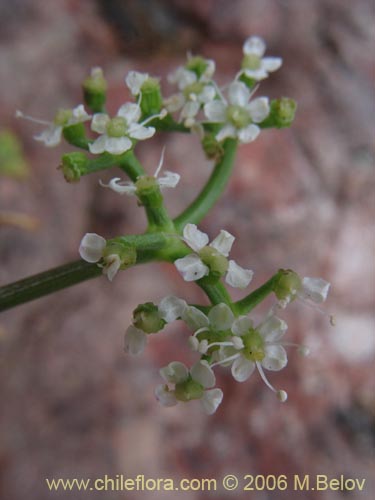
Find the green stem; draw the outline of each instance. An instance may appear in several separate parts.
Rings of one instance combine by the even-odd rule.
[[[220,281],[215,284],[210,284],[205,281],[205,277],[200,280],[196,282],[202,289],[206,294],[213,305],[219,304],[221,303],[225,303],[231,307],[233,304],[228,292],[224,285]]]
[[[196,199],[192,202],[190,206],[185,209],[174,221],[176,229],[180,231],[188,223],[199,223],[220,197],[224,190],[230,177],[233,167],[235,155],[237,147],[237,141],[233,139],[227,139],[224,145],[224,154],[220,162],[216,165],[212,174],[207,183]]]
[[[137,158],[132,150],[131,150],[118,160],[117,160],[119,167],[130,177],[131,181],[135,182],[141,176],[145,175],[146,173],[141,164]]]
[[[60,290],[74,285],[86,280],[100,276],[102,271],[96,264],[90,264],[82,260],[79,260],[47,271],[7,285],[0,288],[0,312]],[[116,238],[109,241],[117,241],[134,246],[137,252],[137,264],[148,262],[155,259],[155,255],[168,244],[168,240],[162,233],[157,234],[133,235],[132,236]]]
[[[275,282],[279,277],[279,272],[273,276],[265,283],[254,291],[242,299],[238,301],[234,304],[236,311],[240,314],[244,314],[248,313],[267,297],[271,293],[273,292]]]

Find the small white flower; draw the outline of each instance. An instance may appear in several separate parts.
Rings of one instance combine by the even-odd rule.
[[[224,124],[216,136],[216,138],[219,142],[229,137],[238,138],[241,143],[249,143],[256,139],[260,132],[260,128],[255,124],[262,122],[268,115],[270,111],[269,99],[265,97],[260,97],[250,101],[251,95],[250,90],[243,82],[235,81],[230,84],[228,91],[228,95],[229,103],[224,100],[215,100],[204,105],[204,112],[207,118],[211,122]]]
[[[223,341],[219,342],[215,341],[210,343],[208,340],[204,339],[200,341],[198,338],[199,334],[206,333],[208,337],[212,334],[214,335],[218,333],[230,330],[235,319],[233,313],[227,304],[223,303],[219,303],[211,308],[207,316],[200,310],[193,306],[187,306],[182,314],[182,318],[193,331],[194,329],[194,334],[189,339],[190,347],[201,354],[206,354],[209,349],[215,346],[233,346],[233,341]]]
[[[94,154],[99,154],[106,152],[116,155],[120,155],[132,148],[132,139],[137,140],[144,140],[152,137],[155,133],[155,128],[144,126],[149,122],[156,118],[164,117],[166,112],[163,110],[160,114],[151,116],[141,123],[139,123],[142,113],[138,103],[126,103],[119,108],[116,116],[112,118],[105,113],[96,113],[93,117],[91,124],[91,129],[101,135],[92,143],[89,146],[90,152]]]
[[[228,257],[230,251],[234,241],[235,237],[225,230],[221,230],[218,236],[209,244],[209,239],[207,234],[199,230],[196,225],[188,223],[184,228],[183,233],[183,241],[195,252],[182,258],[176,260],[174,264],[182,276],[185,281],[195,281],[209,274],[210,270],[210,261],[217,256],[224,258]],[[228,264],[227,259],[222,259],[223,274],[226,274],[226,282],[231,286],[239,288],[245,288],[250,282],[253,275],[253,271],[242,268],[231,259]]]
[[[195,399],[199,399],[202,407],[207,414],[213,414],[221,402],[223,397],[223,392],[219,389],[211,389],[215,384],[215,376],[209,364],[205,361],[197,361],[189,371],[183,363],[177,362],[173,362],[160,370],[160,374],[167,384],[163,384],[156,387],[155,391],[155,395],[158,401],[164,406],[174,406],[180,401],[186,402]],[[174,388],[170,388],[168,384],[174,384]]]
[[[181,110],[179,121],[184,121],[185,127],[193,127],[196,123],[195,118],[204,104],[210,102],[215,98],[217,91],[211,79],[215,70],[215,65],[214,61],[190,57],[186,67],[180,67],[174,72],[168,76],[169,82],[176,84],[181,92],[165,99],[164,104],[167,110],[171,113]],[[194,62],[199,60],[205,68],[201,75],[192,69],[189,69],[189,65],[194,66]]]
[[[165,188],[172,188],[176,187],[180,179],[180,175],[176,173],[168,171],[164,171],[162,176],[159,177],[160,172],[163,164],[164,158],[164,154],[165,148],[163,148],[161,158],[158,166],[154,174],[154,177],[161,190]],[[122,181],[120,177],[115,177],[110,180],[108,184],[106,184],[101,181],[98,181],[102,187],[107,187],[119,194],[135,195],[137,191],[137,184],[130,181]],[[139,177],[137,181],[143,178],[143,177]]]
[[[281,67],[282,63],[282,59],[278,57],[263,57],[266,50],[266,45],[263,39],[253,35],[246,40],[243,46],[243,51],[245,55],[242,64],[242,69],[241,73],[245,74],[246,76],[255,80],[260,81],[268,77],[268,73],[275,71]]]
[[[82,239],[79,248],[79,253],[82,259],[91,263],[95,263],[103,259],[104,263],[98,265],[103,268],[103,272],[107,277],[111,282],[120,268],[121,264],[120,257],[116,254],[111,254],[103,257],[103,253],[106,246],[106,239],[95,233],[86,233]]]
[[[149,77],[149,73],[143,73],[135,71],[130,71],[127,75],[125,81],[126,84],[130,90],[133,96],[137,96],[140,94],[141,88],[142,86]]]
[[[318,304],[324,302],[327,298],[330,287],[330,283],[321,278],[304,277],[302,281],[302,289],[298,294],[301,298],[308,299]]]
[[[34,137],[35,140],[42,142],[48,147],[52,147],[57,146],[61,142],[63,130],[66,127],[87,121],[91,119],[90,115],[86,113],[83,105],[79,105],[73,109],[62,109],[57,112],[53,122],[36,119],[24,114],[20,111],[16,111],[16,117],[23,118],[36,123],[48,126],[44,131]]]
[[[232,375],[237,382],[244,382],[249,378],[256,368],[257,369],[263,381],[277,396],[283,403],[287,398],[287,392],[275,389],[268,380],[264,372],[264,368],[273,371],[278,371],[284,368],[287,364],[287,354],[283,346],[297,346],[301,355],[308,355],[308,349],[303,346],[299,346],[293,343],[283,342],[282,339],[287,329],[287,324],[279,318],[271,314],[260,324],[255,329],[251,320],[246,316],[241,316],[235,319],[231,328],[233,335],[239,338],[242,342],[232,342],[232,346],[228,347],[220,347],[219,356],[219,361],[211,366],[222,365],[226,366],[231,365],[231,369]]]

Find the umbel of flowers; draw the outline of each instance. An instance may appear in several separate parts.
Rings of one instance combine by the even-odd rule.
[[[84,103],[70,109],[59,110],[52,122],[38,121],[18,111],[17,116],[27,118],[46,127],[35,138],[49,147],[58,145],[63,138],[71,145],[80,149],[64,154],[61,161],[62,172],[67,182],[76,182],[90,173],[119,168],[121,173],[99,181],[101,186],[111,189],[115,194],[133,196],[145,211],[147,219],[147,229],[142,233],[109,238],[96,234],[92,227],[83,237],[79,249],[80,256],[86,263],[78,269],[76,282],[103,273],[111,282],[121,270],[152,261],[164,261],[172,264],[183,282],[194,283],[204,291],[209,302],[190,305],[182,297],[166,296],[157,304],[150,301],[135,307],[131,324],[126,329],[124,346],[126,353],[136,356],[145,350],[150,336],[163,331],[171,322],[181,322],[189,333],[185,343],[197,358],[190,368],[176,359],[160,369],[161,382],[155,389],[155,396],[161,405],[168,407],[197,400],[208,414],[214,414],[223,399],[223,393],[216,383],[217,372],[227,370],[236,382],[245,383],[255,372],[281,403],[287,401],[287,392],[270,381],[272,374],[286,368],[288,361],[287,348],[296,347],[301,355],[308,355],[308,347],[287,340],[287,324],[281,316],[285,308],[294,301],[310,304],[321,312],[320,304],[326,300],[330,284],[322,278],[300,277],[295,271],[280,269],[257,289],[249,289],[253,278],[252,263],[241,265],[229,256],[236,238],[224,227],[212,240],[198,225],[220,197],[229,181],[237,147],[255,140],[264,129],[289,127],[295,117],[296,103],[287,97],[270,101],[266,96],[258,95],[260,83],[281,66],[282,58],[265,56],[266,46],[261,38],[253,36],[245,41],[237,73],[223,88],[214,79],[216,65],[214,61],[201,56],[188,56],[187,61],[168,75],[168,83],[176,88],[170,93],[165,93],[158,77],[130,70],[125,79],[129,99],[119,105],[114,115],[105,108],[108,85],[101,68],[94,68],[82,84]],[[171,218],[164,202],[164,190],[183,187],[179,174],[164,168],[164,149],[154,174],[148,174],[135,155],[135,148],[143,147],[151,137],[168,132],[191,133],[197,135],[208,158],[214,160],[212,174],[193,202],[175,218]],[[255,323],[249,313],[271,293],[276,299],[262,321]],[[233,302],[230,293],[231,288],[243,289],[244,298]]]

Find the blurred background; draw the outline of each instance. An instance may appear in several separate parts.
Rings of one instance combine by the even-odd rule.
[[[219,83],[229,83],[241,62],[243,40],[254,33],[265,38],[268,46],[267,55],[284,57],[284,66],[261,85],[257,95],[294,97],[299,103],[297,118],[291,129],[264,131],[256,141],[239,149],[234,175],[224,196],[201,226],[213,237],[222,227],[239,237],[233,248],[233,259],[255,271],[254,287],[259,286],[279,268],[293,267],[302,276],[322,276],[333,284],[325,309],[337,317],[337,327],[331,328],[327,317],[296,302],[282,314],[289,326],[289,340],[310,345],[311,356],[303,359],[291,350],[287,369],[270,375],[271,382],[290,393],[288,403],[280,404],[255,373],[247,383],[237,384],[226,371],[217,369],[218,386],[224,390],[224,401],[215,415],[207,418],[195,403],[163,409],[152,396],[160,367],[175,359],[189,363],[195,358],[187,352],[187,332],[179,324],[150,339],[145,355],[135,359],[123,354],[123,335],[137,304],[173,293],[195,302],[204,300],[197,287],[183,282],[172,266],[154,264],[120,273],[112,284],[102,277],[3,313],[0,317],[0,497],[8,500],[61,498],[156,499],[172,498],[225,500],[231,498],[332,500],[373,498],[374,402],[374,176],[373,172],[374,92],[374,3],[370,0],[345,1],[339,0],[59,0],[0,0],[0,162],[0,285],[78,259],[78,246],[83,233],[96,232],[106,237],[142,231],[146,220],[133,199],[119,196],[99,187],[98,179],[108,180],[108,173],[83,178],[78,184],[68,185],[57,168],[65,146],[48,150],[32,139],[39,126],[13,118],[16,108],[37,118],[52,119],[58,107],[73,107],[81,102],[80,84],[92,66],[102,66],[109,83],[109,108],[112,112],[129,97],[123,78],[131,68],[164,78],[173,67],[184,63],[187,50],[215,59]],[[44,478],[102,477],[121,473],[128,477],[217,478],[230,474],[275,474],[367,478],[364,492],[203,492],[169,493],[163,492],[49,493]],[[193,198],[212,170],[194,137],[161,134],[136,149],[146,169],[152,173],[166,144],[165,167],[182,175],[179,186],[165,195],[172,215],[177,215]],[[254,320],[261,319],[270,302],[254,310]]]

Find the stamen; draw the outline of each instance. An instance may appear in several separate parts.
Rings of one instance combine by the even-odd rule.
[[[264,372],[262,365],[258,362],[256,362],[256,365],[261,377],[263,381],[269,389],[270,389],[276,394],[278,398],[281,402],[285,402],[287,398],[287,393],[283,390],[276,390],[268,380]]]
[[[38,124],[50,126],[52,123],[48,121],[37,119],[25,114],[19,110],[17,110],[15,114],[16,118],[22,118],[35,123],[39,123]]]
[[[164,146],[162,150],[161,157],[157,168],[154,174],[154,177],[157,178],[160,172],[163,165],[164,160],[164,156],[166,147]]]
[[[310,350],[307,346],[291,342],[286,342],[282,341],[278,342],[279,341],[273,342],[267,342],[266,340],[265,344],[268,345],[279,345],[285,347],[296,347],[298,351],[299,354],[305,357],[309,355],[310,354]]]
[[[240,357],[241,353],[238,353],[236,354],[224,359],[225,360],[221,360],[211,365],[210,364],[211,368],[212,368],[216,366],[219,366],[225,363],[233,360],[233,361],[239,357]]]
[[[218,87],[217,83],[213,80],[212,79],[212,84],[213,84],[221,100],[227,105],[228,105],[228,101],[227,100],[222,93],[220,88]]]
[[[209,331],[209,328],[207,327],[202,327],[198,329],[193,335],[195,337],[199,334],[206,331]]]
[[[298,296],[299,300],[305,305],[317,311],[325,316],[329,316],[329,321],[331,326],[336,326],[336,319],[334,315],[330,314],[325,310],[315,303],[312,303],[307,300],[303,297],[302,296]]]
[[[157,118],[162,119],[166,117],[168,113],[169,112],[165,109],[161,109],[160,113],[153,115],[147,118],[142,122],[138,125],[141,126],[143,126],[150,122],[151,121]]]

